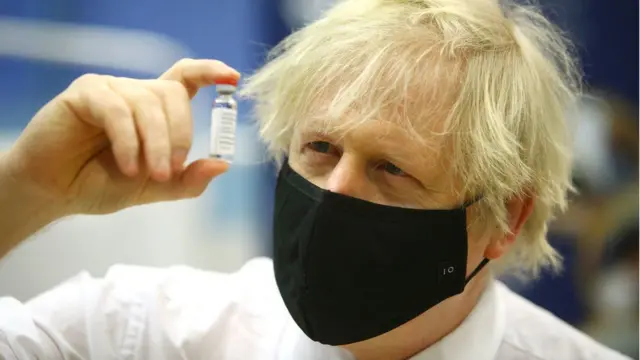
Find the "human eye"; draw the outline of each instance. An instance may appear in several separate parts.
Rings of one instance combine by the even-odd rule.
[[[381,170],[390,175],[398,177],[405,177],[409,176],[407,173],[397,166],[391,162],[385,161],[386,162],[382,162],[379,166]]]
[[[339,153],[338,149],[332,144],[326,141],[313,141],[306,144],[305,148],[312,151],[315,155],[324,156],[338,155]]]

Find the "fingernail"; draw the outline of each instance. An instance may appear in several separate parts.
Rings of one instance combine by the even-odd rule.
[[[164,181],[165,180],[169,180],[171,177],[171,171],[169,161],[168,159],[163,157],[164,158],[161,158],[156,161],[156,165],[155,167],[158,178],[158,180]]]
[[[180,149],[174,149],[172,153],[171,166],[174,171],[178,171],[184,169],[184,164],[188,155],[188,150],[178,148]]]
[[[228,70],[232,73],[238,77],[242,76],[241,75],[241,73],[234,68],[228,65],[227,66]]]
[[[132,157],[127,157],[124,159],[124,163],[123,165],[125,174],[129,176],[135,176],[138,174],[138,170],[137,157],[136,157],[130,156]]]

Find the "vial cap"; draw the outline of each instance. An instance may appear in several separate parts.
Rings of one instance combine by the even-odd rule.
[[[227,78],[225,79],[219,79],[215,81],[216,85],[230,85],[236,87],[237,87],[238,83],[238,80],[236,79],[231,78]]]

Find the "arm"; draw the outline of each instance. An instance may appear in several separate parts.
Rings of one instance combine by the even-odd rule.
[[[23,240],[36,232],[46,225],[62,216],[62,212],[54,206],[54,202],[39,191],[28,186],[23,182],[18,181],[9,162],[9,157],[7,153],[0,153],[0,260]]]
[[[21,359],[49,359],[53,360],[72,359],[123,359],[140,344],[143,333],[147,330],[145,324],[146,314],[150,306],[144,301],[155,297],[149,295],[160,290],[157,286],[157,275],[150,275],[133,268],[124,270],[124,275],[113,277],[108,274],[103,278],[94,278],[85,272],[78,275],[25,303],[12,298],[0,298],[0,359],[14,360]],[[143,278],[148,282],[145,286],[131,279]]]
[[[157,80],[139,80],[100,75],[86,75],[79,78],[37,112],[9,151],[0,155],[0,259],[21,241],[49,223],[65,215],[76,214],[102,214],[115,212],[128,207],[162,201],[178,200],[199,196],[213,178],[227,170],[228,166],[225,162],[211,159],[200,159],[186,166],[185,162],[192,142],[192,120],[190,100],[200,87],[215,84],[219,79],[239,78],[240,74],[220,61],[187,59],[177,63]]]
[[[78,79],[37,113],[8,152],[0,155],[0,259],[26,238],[53,221],[67,215],[112,213],[128,207],[162,201],[179,200],[200,195],[214,177],[226,171],[228,164],[212,159],[200,159],[186,166],[185,161],[191,145],[192,121],[190,100],[200,87],[211,85],[222,79],[239,78],[240,74],[219,61],[187,59],[176,64],[157,80],[139,80],[89,74]],[[159,297],[143,295],[157,290],[145,275],[132,287],[126,287],[136,271],[130,271],[112,280],[92,279],[86,275],[48,292],[25,304],[9,298],[0,298],[0,359],[118,359],[131,356],[132,346],[139,345],[147,324],[140,323],[151,306],[146,302]],[[171,354],[163,358],[180,358]],[[142,297],[132,298],[137,293]]]
[[[280,306],[280,300],[274,280],[270,260],[261,259],[250,262],[236,273],[228,274],[202,271],[180,266],[165,269],[118,265],[111,267],[103,278],[94,278],[85,272],[42,294],[24,304],[12,298],[0,298],[0,360],[33,359],[61,360],[66,359],[102,359],[106,360],[127,359],[185,359],[200,358],[223,359],[231,358],[260,359],[264,357],[263,348],[247,346],[246,332],[233,330],[240,324],[256,330],[250,333],[260,339],[272,338],[280,333],[286,309]]]

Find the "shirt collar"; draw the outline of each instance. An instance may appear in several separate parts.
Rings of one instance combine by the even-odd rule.
[[[495,281],[490,281],[485,291],[472,311],[459,327],[436,343],[410,358],[413,360],[466,360],[470,359],[483,360],[490,360],[495,358],[503,337],[506,325],[506,316],[503,304],[497,290]]]

